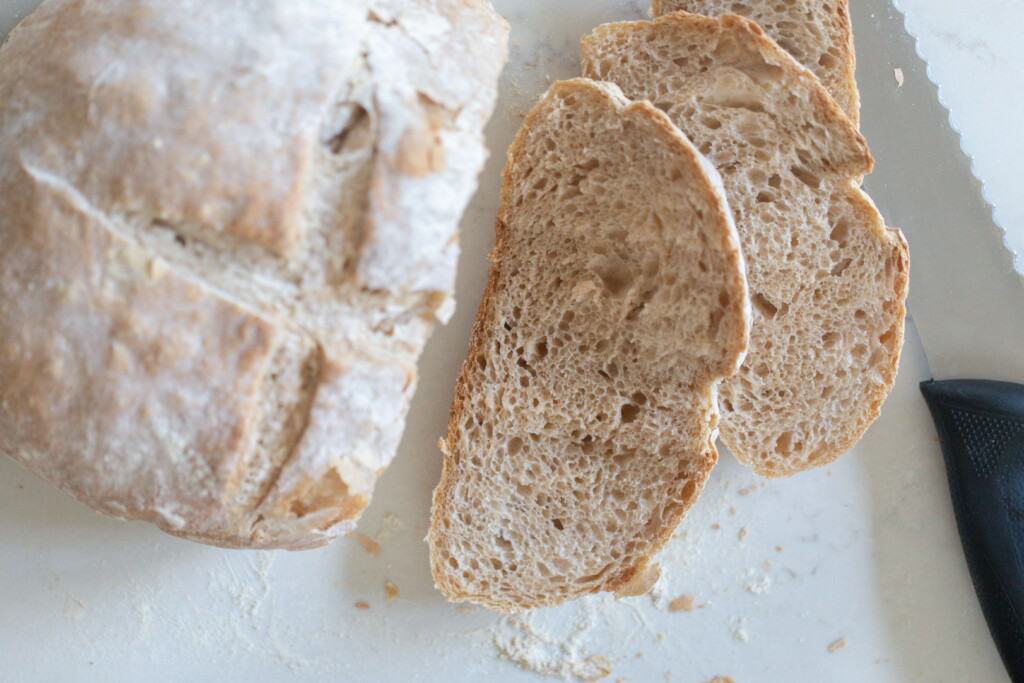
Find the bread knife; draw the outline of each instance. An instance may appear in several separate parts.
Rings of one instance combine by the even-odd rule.
[[[899,226],[909,239],[911,258],[910,313],[924,346],[932,376],[942,380],[922,383],[921,390],[936,424],[960,536],[973,582],[986,620],[1011,680],[1024,683],[1024,281],[1016,269],[1002,229],[997,225],[948,114],[893,0],[859,0],[851,3],[857,46],[858,78],[862,93],[862,128],[876,158],[876,168],[864,185],[891,225]]]

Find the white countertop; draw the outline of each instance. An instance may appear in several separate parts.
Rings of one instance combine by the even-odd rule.
[[[452,386],[484,280],[503,151],[520,116],[550,79],[574,75],[577,39],[600,21],[640,16],[641,3],[628,0],[495,0],[513,26],[513,68],[505,75],[503,104],[488,133],[493,155],[464,225],[459,311],[451,324],[435,336],[422,362],[423,377],[396,464],[386,473],[359,530],[381,542],[378,558],[347,538],[330,548],[300,554],[222,551],[170,538],[147,526],[102,519],[3,459],[0,466],[0,681],[385,681],[532,681],[536,677],[499,656],[509,652],[556,673],[592,673],[607,658],[612,680],[702,682],[726,674],[740,683],[756,681],[993,682],[1006,680],[973,594],[954,525],[940,452],[916,383],[929,375],[915,334],[909,334],[899,380],[882,416],[855,451],[830,468],[780,482],[760,482],[725,454],[704,496],[662,558],[666,575],[658,596],[618,602],[604,596],[514,620],[447,605],[433,589],[422,540],[441,458],[434,445],[444,426]],[[948,106],[1012,242],[1024,249],[1024,194],[1014,186],[1024,174],[1024,61],[1013,53],[1024,5],[1018,0],[899,0]],[[670,613],[663,602],[687,592],[703,607],[691,613]],[[34,1],[0,0],[0,24]],[[384,599],[385,578],[401,589],[397,600]],[[846,646],[831,653],[827,647],[841,638]]]

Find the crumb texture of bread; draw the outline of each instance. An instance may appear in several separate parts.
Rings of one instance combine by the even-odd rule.
[[[173,534],[222,546],[300,548],[320,545],[353,527],[379,473],[394,456],[416,380],[416,362],[434,324],[450,315],[458,250],[457,225],[486,157],[482,129],[494,106],[497,80],[506,56],[507,26],[485,0],[243,1],[45,0],[0,49],[0,439],[3,452],[94,508],[117,517],[150,521]]]
[[[435,494],[429,538],[432,569],[438,588],[450,599],[476,602],[503,611],[551,605],[596,591],[639,591],[658,570],[647,564],[698,496],[717,457],[713,442],[717,424],[715,385],[738,368],[747,345],[750,313],[739,241],[716,173],[664,114],[646,102],[630,103],[615,86],[578,79],[556,83],[528,115],[509,152],[488,285],[456,390],[444,451],[443,475]]]
[[[676,11],[712,16],[730,14],[739,15],[754,21],[773,39],[803,65],[814,73],[854,123],[858,124],[860,103],[855,75],[856,61],[848,0],[652,0],[651,14],[658,16]]]
[[[887,229],[878,211],[857,184],[871,170],[872,160],[864,139],[813,75],[801,67],[754,23],[736,16],[711,18],[676,12],[651,21],[607,24],[582,40],[584,75],[617,83],[630,98],[650,100],[679,126],[721,172],[743,245],[754,316],[750,350],[739,374],[721,384],[722,440],[739,459],[765,476],[783,476],[829,463],[853,446],[876,417],[894,382],[903,341],[909,263],[906,243],[898,231]]]

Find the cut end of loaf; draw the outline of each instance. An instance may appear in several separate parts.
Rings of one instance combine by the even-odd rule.
[[[596,591],[636,591],[649,575],[645,568],[699,494],[717,457],[712,441],[716,420],[713,385],[735,370],[745,350],[749,324],[742,256],[717,175],[669,120],[649,103],[630,103],[615,86],[579,79],[555,84],[528,116],[510,151],[489,282],[457,388],[445,445],[444,471],[435,495],[429,542],[435,583],[446,596],[506,611],[550,605]]]

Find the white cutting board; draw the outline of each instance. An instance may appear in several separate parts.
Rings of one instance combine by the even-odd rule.
[[[494,3],[512,24],[512,63],[503,80],[503,97],[488,133],[492,156],[464,225],[458,314],[432,341],[421,365],[423,376],[398,458],[383,479],[359,529],[380,542],[380,555],[374,558],[350,538],[329,548],[300,554],[223,551],[170,538],[147,526],[105,519],[64,497],[8,460],[0,460],[0,681],[314,681],[532,681],[538,678],[501,655],[556,674],[593,674],[610,664],[609,680],[701,682],[725,674],[742,683],[754,681],[945,682],[1006,680],[973,594],[957,538],[936,439],[916,386],[928,374],[916,335],[910,331],[898,385],[879,420],[855,451],[830,468],[785,481],[762,483],[724,455],[705,494],[664,555],[660,595],[618,602],[602,596],[516,620],[446,604],[432,588],[424,542],[431,491],[439,475],[440,455],[434,445],[445,425],[451,390],[484,282],[504,151],[523,113],[551,79],[575,75],[578,39],[598,22],[643,16],[641,2],[625,0],[498,0]],[[999,7],[1004,25],[1024,22],[1024,6],[995,0],[974,0],[973,17],[984,16],[981,5]],[[37,3],[33,0],[0,0],[0,34]],[[665,602],[687,592],[703,607],[687,614],[667,611]],[[1024,200],[1007,192],[1002,210],[1024,212]],[[937,0],[903,0],[907,9],[931,10]],[[399,597],[385,600],[385,579],[399,587]],[[983,121],[985,109],[975,107],[964,120]],[[845,647],[829,653],[829,645],[844,638]],[[957,86],[942,82],[948,100]]]

